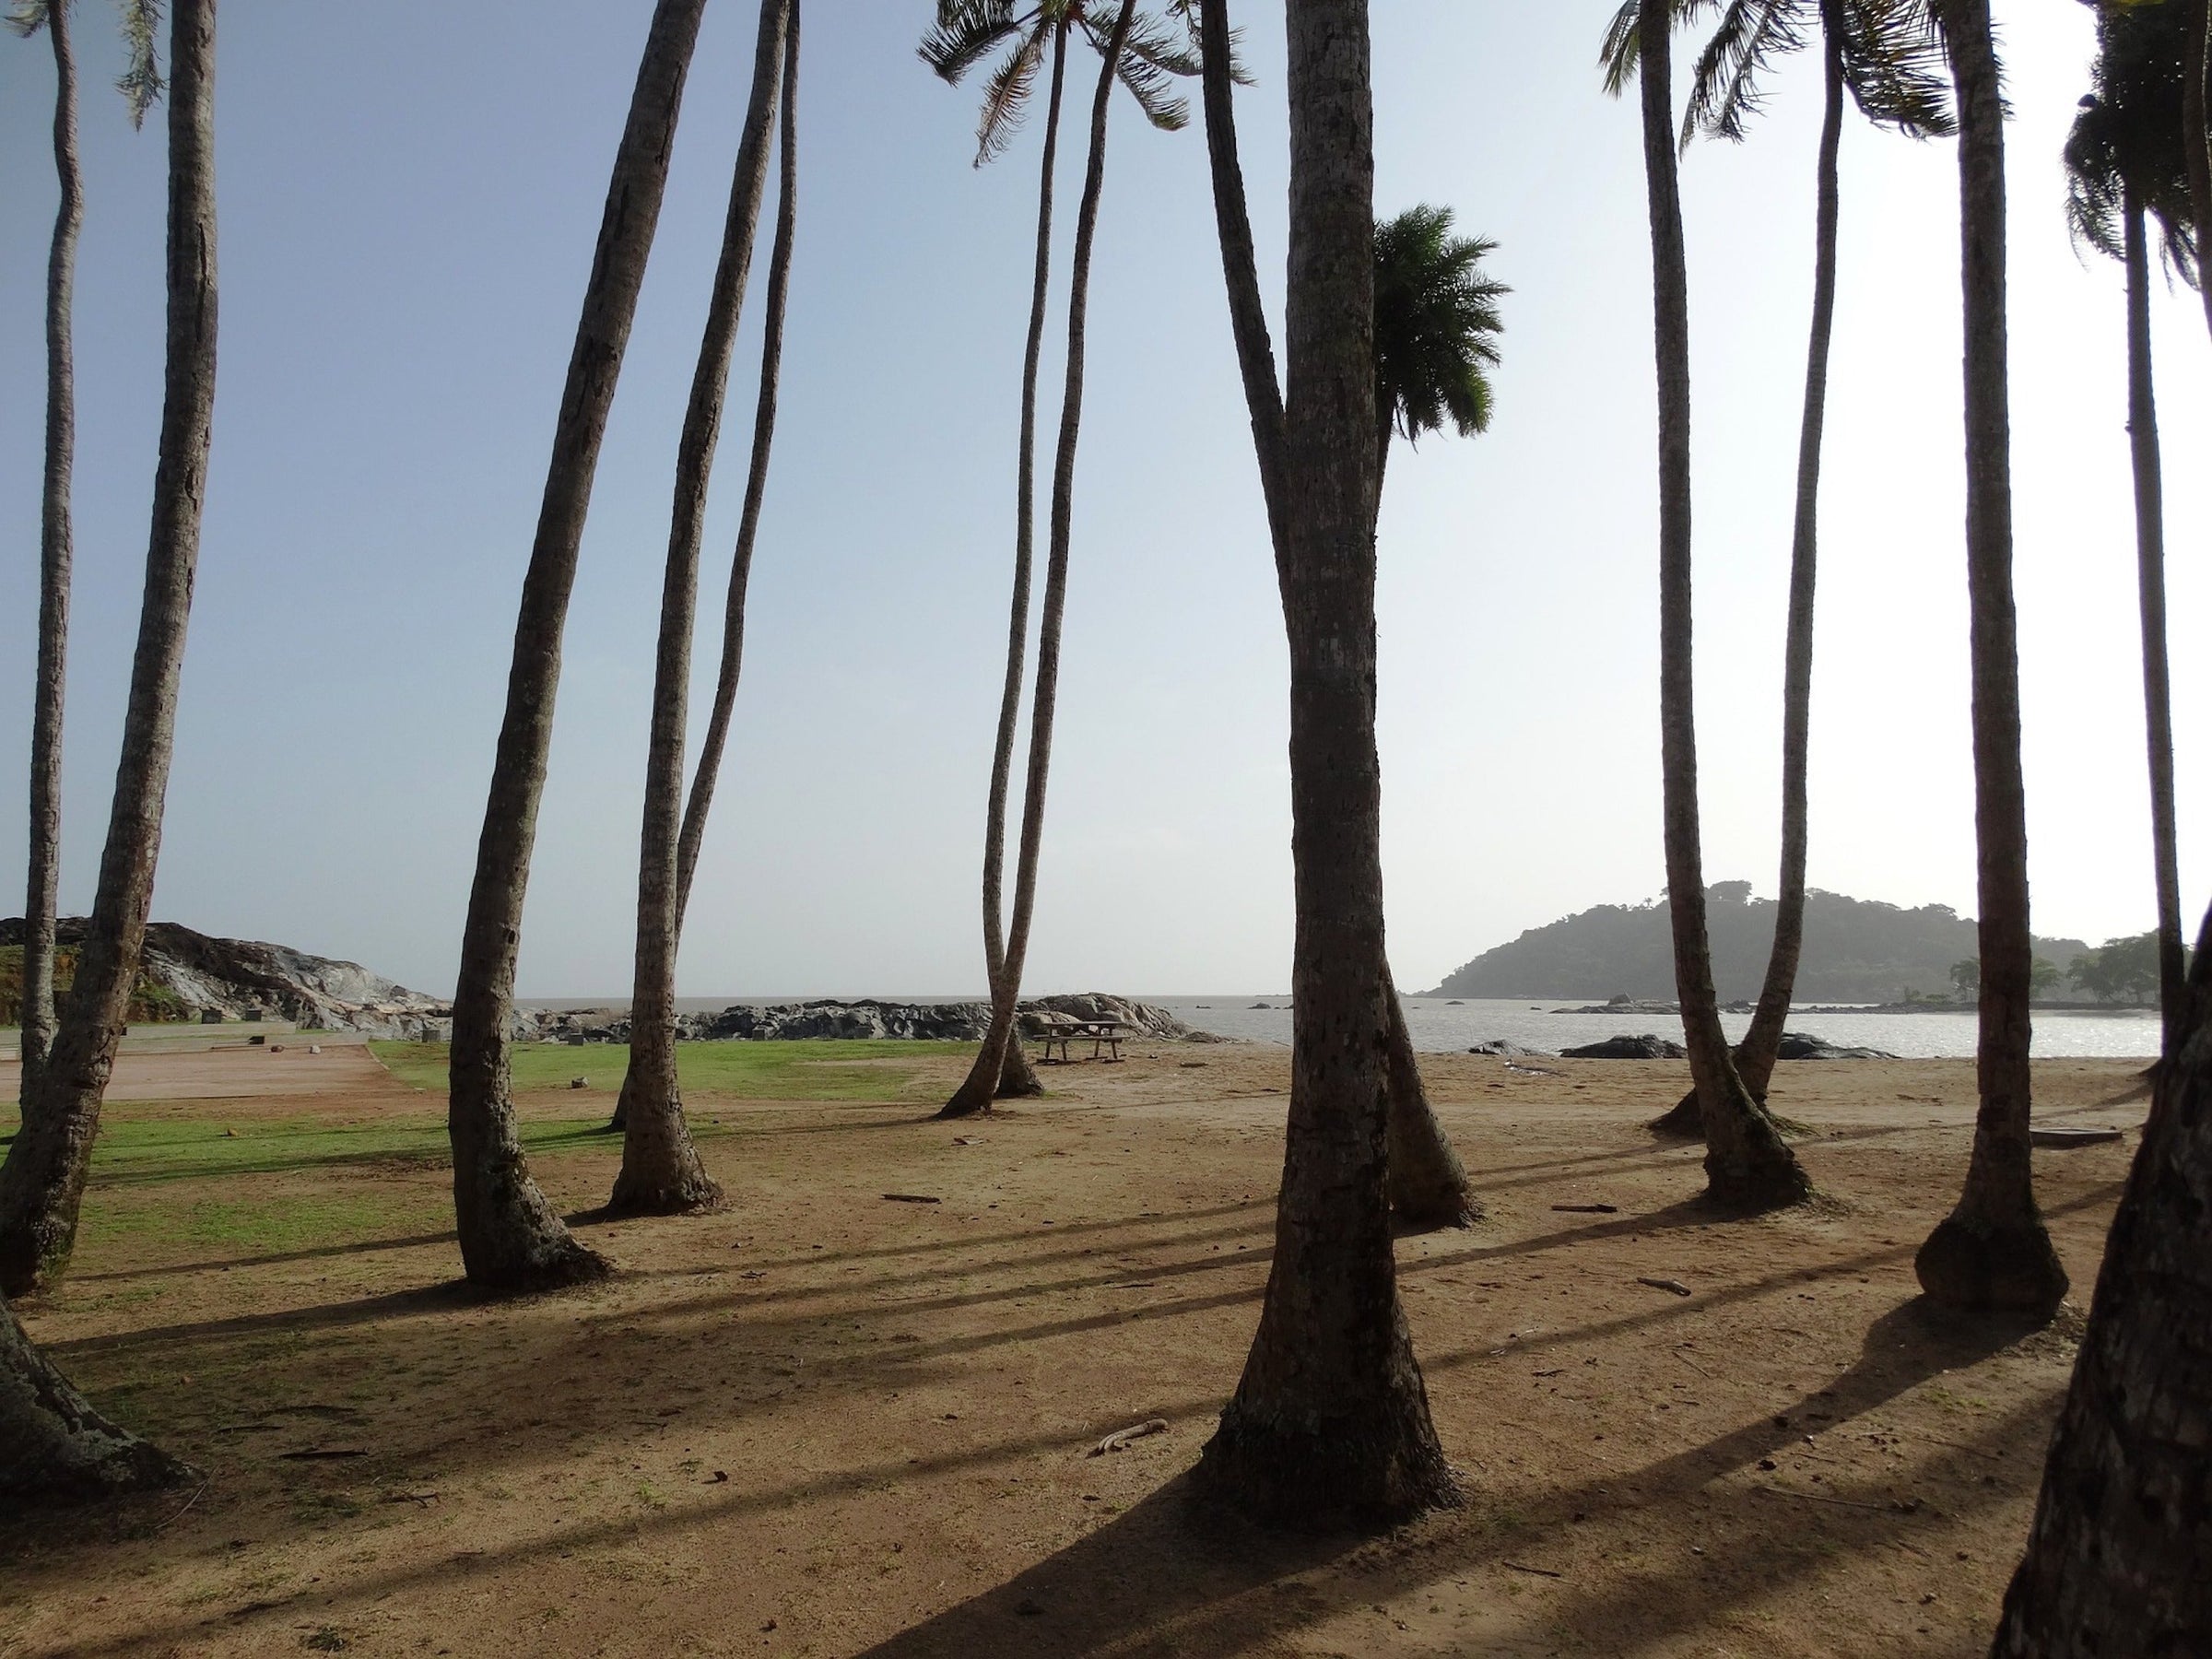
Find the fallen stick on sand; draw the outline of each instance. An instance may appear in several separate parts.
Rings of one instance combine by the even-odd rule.
[[[1669,1291],[1678,1296],[1688,1297],[1694,1294],[1688,1286],[1675,1278],[1640,1276],[1637,1282],[1642,1285]]]
[[[1565,1575],[1559,1571],[1524,1564],[1509,1560],[1502,1560],[1500,1564],[1509,1569],[1524,1573],[1557,1580],[1563,1580]]]
[[[1107,1435],[1090,1448],[1087,1455],[1094,1457],[1122,1450],[1136,1440],[1165,1432],[1169,1427],[1167,1419],[1155,1418],[1123,1429]]]
[[[887,1201],[905,1203],[933,1205],[941,1203],[942,1199],[936,1196],[897,1193],[888,1193],[881,1195]]]
[[[1599,1214],[1618,1214],[1618,1206],[1610,1204],[1594,1203],[1590,1204],[1556,1204],[1550,1206],[1555,1213]]]

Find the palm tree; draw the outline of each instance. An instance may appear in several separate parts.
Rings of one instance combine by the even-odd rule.
[[[1456,1487],[1437,1439],[1396,1287],[1387,1193],[1389,1006],[1379,838],[1380,775],[1374,733],[1375,403],[1372,116],[1365,0],[1290,0],[1287,6],[1291,153],[1287,354],[1299,401],[1286,409],[1260,294],[1233,122],[1227,0],[1200,4],[1208,149],[1230,309],[1276,554],[1289,648],[1296,946],[1292,1087],[1273,1261],[1259,1325],[1240,1383],[1203,1455],[1202,1477],[1240,1506],[1275,1521],[1309,1525],[1347,1516],[1400,1515],[1457,1501]]]
[[[1690,448],[1687,269],[1678,193],[1670,84],[1672,17],[1667,7],[1630,6],[1616,16],[1604,50],[1608,91],[1619,93],[1632,66],[1639,74],[1653,265],[1654,335],[1658,388],[1660,485],[1661,712],[1664,835],[1677,982],[1692,1074],[1703,1121],[1709,1195],[1731,1208],[1759,1210],[1798,1202],[1810,1186],[1773,1121],[1737,1075],[1723,1031],[1712,979],[1702,877],[1693,697]]]
[[[946,1108],[955,1117],[988,1108],[991,1098],[1038,1095],[1043,1091],[1013,1030],[1010,1012],[1002,1023],[995,1012],[1003,999],[1010,1008],[1018,1000],[1018,968],[1012,991],[1001,995],[1007,971],[1003,894],[1006,820],[1031,603],[1036,394],[1048,297],[1054,182],[1068,31],[1079,26],[1095,46],[1105,49],[1093,11],[1080,0],[1048,0],[1023,13],[1009,0],[940,0],[937,21],[919,50],[923,61],[952,85],[993,53],[1005,49],[988,81],[978,132],[977,167],[1006,152],[1030,100],[1049,44],[1052,66],[1040,182],[1035,257],[1022,382],[1018,466],[1015,567],[1006,660],[987,806],[982,888],[983,935],[994,1020],[977,1067]],[[1102,74],[1119,77],[1153,125],[1174,131],[1187,124],[1187,107],[1166,91],[1169,76],[1195,74],[1196,62],[1152,20],[1131,18],[1120,49]],[[982,1062],[995,1052],[999,1070],[982,1074]],[[1057,625],[1051,654],[1057,663]]]
[[[76,66],[65,0],[19,0],[6,21],[22,37],[46,29],[57,68],[53,144],[60,194],[49,256],[46,320],[48,376],[41,541],[40,597],[29,786],[29,851],[22,978],[20,1100],[29,1102],[55,1031],[53,970],[58,884],[62,743],[72,550],[71,490],[75,434],[72,312],[76,253],[85,210],[77,144]],[[119,85],[128,97],[134,125],[139,125],[162,87],[153,51],[154,18],[149,0],[126,0],[124,18],[129,63]]]
[[[12,1500],[83,1498],[175,1485],[196,1472],[99,1414],[23,1333],[5,1297],[0,1295],[0,1496]]]
[[[2196,244],[2200,249],[2212,248],[2212,123],[2207,120],[2207,82],[2212,79],[2212,0],[2181,0],[2186,8],[2181,107],[2183,147]],[[2208,329],[2212,329],[2212,283],[2198,284]]]
[[[467,1277],[478,1285],[512,1290],[544,1288],[598,1277],[608,1271],[605,1259],[576,1241],[531,1177],[514,1123],[507,1047],[515,962],[535,822],[552,731],[562,630],[600,447],[662,202],[685,80],[705,0],[656,0],[628,117],[618,151],[558,420],[539,520],[523,590],[504,718],[499,739],[462,946],[451,1048],[449,1110],[458,1237]]]
[[[1511,289],[1480,273],[1480,260],[1496,247],[1488,240],[1454,238],[1451,209],[1421,205],[1374,227],[1374,322],[1377,425],[1376,514],[1392,438],[1401,430],[1409,443],[1451,423],[1463,437],[1487,430],[1492,401],[1487,371],[1499,360],[1495,337],[1503,328],[1496,302]],[[1386,965],[1384,993],[1390,1018],[1386,1083],[1389,1092],[1388,1165],[1392,1207],[1402,1222],[1423,1227],[1467,1225],[1482,1214],[1465,1172],[1428,1100],[1400,1000]]]
[[[2068,1284],[2034,1202],[2030,1150],[2031,949],[2020,746],[2017,632],[2013,597],[2005,243],[2004,101],[1987,0],[1934,0],[1952,72],[1959,128],[1967,539],[1979,890],[1979,1115],[1961,1202],[1921,1247],[1915,1264],[1922,1288],[1937,1302],[1966,1308],[2003,1308],[2047,1317],[2058,1308]]]
[[[1835,304],[1840,203],[1839,159],[1846,93],[1869,121],[1918,137],[1952,132],[1939,53],[1923,0],[1728,0],[1714,33],[1699,56],[1680,137],[1684,151],[1697,133],[1739,142],[1763,100],[1759,79],[1783,57],[1818,40],[1823,58],[1824,112],[1817,160],[1814,297],[1798,453],[1785,653],[1780,872],[1773,942],[1754,1018],[1734,1053],[1746,1089],[1762,1102],[1767,1095],[1790,1007],[1803,942],[1808,835],[1807,789],[1819,488],[1828,369]],[[1695,1089],[1653,1127],[1692,1136],[1702,1132]],[[1673,0],[1677,19],[1702,10],[1700,0]],[[1633,53],[1635,32],[1621,30],[1618,50]]]
[[[24,1108],[23,1124],[0,1169],[0,1295],[18,1296],[53,1282],[68,1261],[106,1086],[139,965],[157,861],[181,670],[198,550],[216,377],[217,299],[213,123],[214,0],[177,0],[171,11],[165,390],[144,594],[110,822],[88,929],[52,1046]]]
[[[2163,1053],[2173,1055],[2185,976],[2179,887],[2170,679],[2167,658],[2161,468],[2152,370],[2147,217],[2159,218],[2169,265],[2202,287],[2181,134],[2179,77],[2169,71],[2182,62],[2184,29],[2173,6],[2100,10],[2094,92],[2084,100],[2064,152],[2069,177],[2069,218],[2077,239],[2123,262],[2125,270],[2129,394],[2127,421],[2134,477],[2141,630],[2151,805]]]
[[[2212,1400],[2212,1349],[2203,1335],[2212,1324],[2212,913],[2200,935],[2177,1038],[2155,1082],[2153,1105],[2105,1247],[2087,1329],[2050,1451],[2027,1550],[2006,1596],[1992,1659],[2085,1659],[2091,1655],[2212,1653],[2212,1575],[2205,1571],[2206,1403]]]
[[[683,804],[687,713],[700,562],[709,485],[767,171],[792,0],[761,0],[751,94],[736,159],[722,249],[679,444],[657,650],[642,823],[629,1062],[616,1112],[625,1136],[622,1162],[607,1208],[613,1214],[680,1213],[716,1206],[722,1190],[706,1173],[685,1122],[677,1069],[675,978],[681,922],[678,851]]]

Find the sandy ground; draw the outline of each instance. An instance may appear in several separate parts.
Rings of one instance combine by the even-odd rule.
[[[1431,1088],[1491,1210],[1483,1226],[1401,1241],[1402,1288],[1441,1437],[1464,1475],[1466,1506],[1378,1538],[1263,1536],[1192,1500],[1187,1476],[1243,1360],[1266,1270],[1287,1065],[1281,1050],[1159,1046],[1122,1065],[1055,1069],[1053,1099],[965,1126],[929,1123],[916,1106],[692,1101],[732,1207],[716,1217],[589,1227],[621,1275],[584,1292],[495,1304],[461,1289],[434,1159],[339,1163],[222,1178],[227,1198],[276,1206],[368,1193],[389,1209],[389,1230],[357,1243],[226,1259],[134,1232],[80,1251],[74,1278],[25,1320],[91,1394],[207,1471],[206,1488],[35,1522],[0,1518],[0,1655],[41,1654],[1140,1654],[1979,1655],[2025,1532],[2079,1315],[2041,1334],[1944,1323],[1917,1303],[1911,1254],[1957,1192],[1971,1132],[1971,1062],[1810,1063],[1783,1067],[1776,1104],[1813,1131],[1800,1147],[1825,1201],[1766,1221],[1723,1223],[1698,1208],[1698,1152],[1655,1145],[1639,1124],[1685,1086],[1679,1065],[1551,1061],[1535,1076],[1489,1058],[1436,1057]],[[2129,1128],[2126,1144],[2039,1153],[2038,1185],[2082,1301],[2145,1108],[2130,1062],[2039,1063],[2040,1116]],[[229,1093],[223,1112],[351,1122],[437,1109],[353,1050],[285,1065],[286,1093],[248,1098],[212,1074],[228,1057],[161,1058],[160,1090]],[[604,1142],[537,1162],[556,1201],[580,1211],[605,1196],[616,1152]],[[1158,1415],[1169,1430],[1109,1456],[1085,1453],[1107,1431]],[[526,1110],[573,1117],[578,1102],[556,1094]]]

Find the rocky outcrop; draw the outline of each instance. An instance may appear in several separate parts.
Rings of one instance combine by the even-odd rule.
[[[1514,1058],[1553,1057],[1551,1051],[1525,1047],[1509,1040],[1496,1039],[1470,1046],[1466,1052],[1471,1054]]]
[[[897,1040],[978,1041],[984,1036],[991,1012],[987,1002],[926,1004],[823,999],[798,1004],[731,1006],[718,1013],[679,1016],[678,1037],[686,1041]],[[1116,1020],[1138,1036],[1158,1040],[1208,1042],[1224,1040],[1189,1027],[1163,1008],[1103,993],[1058,994],[1020,1003],[1025,1034],[1034,1036],[1049,1019]],[[517,1010],[514,1035],[520,1040],[589,1042],[628,1042],[630,1026],[625,1010],[605,1009]]]
[[[1780,1060],[1898,1059],[1899,1055],[1871,1048],[1833,1044],[1816,1035],[1785,1031],[1780,1040],[1777,1054]]]
[[[147,930],[140,978],[172,995],[187,1020],[243,1018],[257,1014],[305,1027],[399,1039],[444,1036],[450,1030],[450,1004],[408,990],[352,962],[330,959],[269,943],[213,937],[172,923],[151,923]],[[85,918],[61,918],[56,939],[64,946],[81,945],[86,930]],[[0,945],[21,944],[22,921],[0,921]]]
[[[1639,1035],[1618,1035],[1594,1043],[1561,1050],[1562,1057],[1592,1059],[1670,1060],[1686,1058],[1687,1051],[1682,1044],[1648,1033]]]

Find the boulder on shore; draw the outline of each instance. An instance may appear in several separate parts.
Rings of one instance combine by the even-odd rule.
[[[1784,1031],[1779,1041],[1777,1055],[1782,1060],[1898,1059],[1899,1055],[1874,1048],[1833,1044],[1818,1035]]]
[[[1524,1047],[1509,1040],[1494,1039],[1470,1046],[1466,1052],[1471,1054],[1498,1056],[1510,1059],[1519,1057],[1553,1057],[1550,1051]]]
[[[1594,1043],[1561,1050],[1561,1057],[1598,1059],[1655,1060],[1686,1058],[1687,1051],[1683,1045],[1650,1033],[1637,1035],[1618,1035]]]

